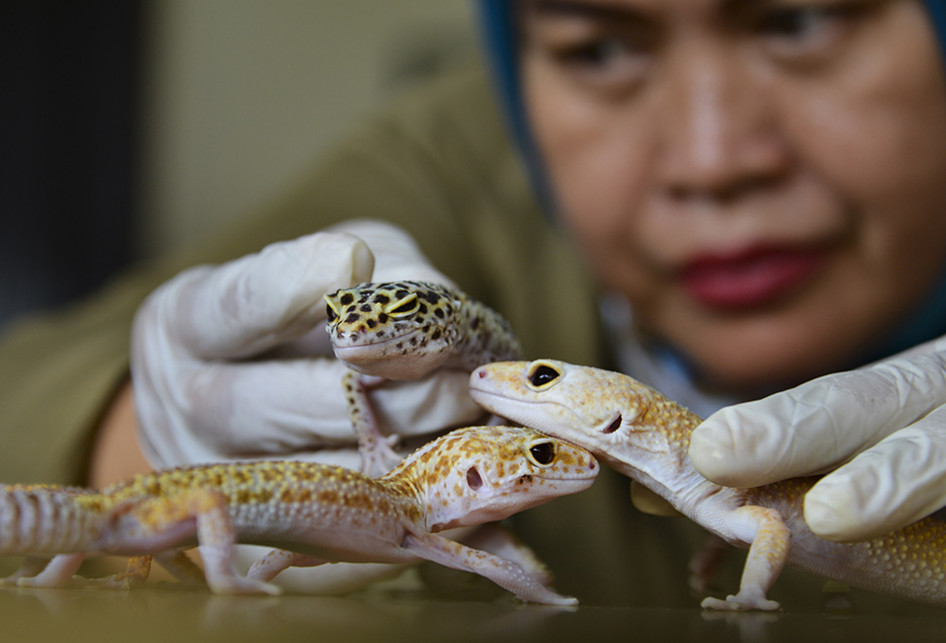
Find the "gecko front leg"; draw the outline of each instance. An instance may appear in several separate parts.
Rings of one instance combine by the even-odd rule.
[[[378,377],[363,375],[350,369],[343,377],[343,385],[352,426],[358,441],[358,448],[362,461],[362,473],[370,477],[379,477],[392,469],[403,459],[393,448],[398,440],[397,436],[385,436],[381,434],[369,396],[370,389],[379,386],[385,379]]]
[[[791,533],[778,512],[773,509],[757,506],[742,506],[731,513],[733,520],[747,524],[754,533],[741,580],[739,592],[722,600],[710,597],[703,600],[700,606],[706,609],[712,609],[733,611],[753,609],[762,610],[777,610],[780,603],[766,598],[767,591],[783,569],[789,552]]]
[[[518,565],[544,585],[549,586],[554,579],[550,570],[538,557],[535,552],[512,533],[499,523],[488,523],[478,527],[469,537],[458,539],[466,546],[487,552],[513,562]]]
[[[578,604],[577,599],[560,595],[542,583],[540,579],[528,572],[516,563],[485,551],[471,548],[433,533],[410,533],[405,536],[401,546],[419,557],[452,568],[476,573],[485,577],[511,592],[524,601],[550,605],[570,606]]]

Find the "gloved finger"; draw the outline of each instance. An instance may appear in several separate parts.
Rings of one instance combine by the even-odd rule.
[[[940,407],[910,426],[893,434],[819,481],[806,495],[804,509],[805,519],[814,532],[827,539],[841,541],[860,540],[884,534],[921,519],[946,505],[946,407]]]
[[[432,266],[415,241],[407,232],[400,228],[383,221],[373,220],[349,220],[326,229],[331,232],[350,234],[364,241],[374,254],[374,268],[370,281],[378,282],[404,280],[427,281],[451,286],[455,286],[451,280]]]
[[[371,396],[373,407],[380,426],[387,432],[405,436],[424,436],[450,428],[478,424],[489,414],[473,401],[469,393],[469,372],[458,370],[441,369],[420,380],[400,381],[386,381],[383,386],[372,391]]]
[[[302,334],[325,319],[323,294],[370,279],[374,258],[363,241],[346,234],[324,232],[268,246],[260,252],[220,266],[197,268],[184,273],[165,285],[169,290],[155,298],[161,320],[189,354],[204,360],[237,358],[256,354]]]
[[[356,446],[342,382],[347,367],[333,359],[313,359],[257,363],[216,363],[194,370],[180,389],[184,397],[177,406],[186,409],[186,425],[214,452],[227,457],[253,457],[265,454],[289,453]],[[372,406],[382,431],[402,435],[430,434],[477,417],[484,412],[471,401],[468,392],[468,374],[456,371],[443,371],[424,380],[404,383],[388,383],[372,391]]]
[[[940,404],[946,391],[946,362],[942,353],[929,353],[904,357],[859,370],[825,376],[757,401],[724,408],[712,415],[693,432],[689,453],[694,466],[710,480],[726,486],[751,487],[830,469],[897,430],[910,424]]]

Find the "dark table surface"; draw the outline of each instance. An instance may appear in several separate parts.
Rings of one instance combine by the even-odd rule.
[[[0,589],[0,641],[127,641],[183,643],[189,641],[326,641],[334,643],[349,641],[583,641],[788,641],[798,643],[858,641],[928,642],[946,640],[946,609],[908,605],[901,613],[881,615],[846,604],[809,611],[788,606],[776,613],[716,614],[693,609],[672,609],[587,605],[564,609],[520,604],[508,597],[467,600],[442,600],[418,591],[372,591],[345,597],[332,597],[289,594],[276,597],[242,596],[215,596],[206,591],[159,584],[130,591],[83,589]]]

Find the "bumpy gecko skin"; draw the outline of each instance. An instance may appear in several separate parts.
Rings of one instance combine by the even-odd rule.
[[[848,584],[930,603],[946,603],[946,523],[931,517],[892,533],[863,542],[839,543],[823,539],[812,533],[803,519],[803,498],[817,478],[794,479],[753,489],[725,488],[707,481],[692,467],[688,455],[691,432],[702,422],[696,415],[634,379],[622,374],[550,360],[488,364],[471,374],[471,394],[478,403],[498,415],[532,426],[541,426],[544,432],[584,447],[612,467],[654,491],[682,513],[731,544],[749,550],[739,592],[725,600],[705,598],[703,608],[728,610],[777,609],[779,605],[765,596],[785,564]]]
[[[104,581],[112,586],[130,586],[144,581],[153,555],[177,576],[192,577],[195,570],[179,550],[199,544],[207,583],[215,593],[278,593],[278,588],[266,582],[289,566],[313,566],[328,562],[410,562],[424,559],[483,575],[527,601],[567,605],[576,602],[547,588],[547,571],[522,547],[512,560],[466,546],[433,533],[443,529],[499,520],[519,511],[589,487],[599,471],[596,460],[586,451],[529,429],[502,427],[461,428],[421,447],[388,474],[377,480],[347,469],[297,461],[271,461],[200,466],[149,473],[99,491],[50,485],[8,485],[0,487],[0,555],[27,555],[24,567],[4,582],[21,586],[59,586],[73,582],[72,576],[85,554],[101,553],[134,556],[128,572]],[[233,567],[235,543],[259,544],[277,547],[241,577]]]
[[[506,320],[490,308],[459,291],[434,283],[405,281],[401,282],[367,283],[326,295],[328,330],[336,356],[354,370],[388,379],[416,379],[442,366],[470,371],[481,363],[520,358],[521,349]]]

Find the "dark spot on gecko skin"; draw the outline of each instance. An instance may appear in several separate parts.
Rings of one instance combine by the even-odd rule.
[[[371,319],[367,319],[367,324],[370,329],[374,329],[378,324],[377,320]]]
[[[374,303],[379,304],[386,304],[390,302],[390,298],[385,294],[379,293],[374,298]]]
[[[444,310],[440,308],[436,308],[434,312],[435,316],[436,316],[441,319],[443,319],[445,315]]]
[[[351,313],[353,314],[349,314],[345,321],[345,323],[351,324],[359,320],[361,316],[356,313]]]
[[[341,297],[339,301],[344,307],[352,303],[354,299],[353,295],[351,293],[347,293]]]
[[[371,305],[366,303],[361,306],[360,309],[363,312],[371,312]]]
[[[442,330],[438,329],[432,334],[431,339],[435,341],[439,340],[442,335],[441,331]]]
[[[378,317],[378,319],[379,323],[384,324],[389,320],[388,315],[385,313],[380,313]]]
[[[409,292],[405,289],[401,289],[396,292],[395,295],[397,299],[402,299],[408,296]]]
[[[478,330],[480,323],[480,319],[479,317],[475,317],[471,322],[471,329],[474,331]]]

